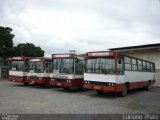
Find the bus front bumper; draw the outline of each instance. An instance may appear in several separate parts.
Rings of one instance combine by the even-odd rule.
[[[9,76],[9,79],[8,80],[12,82],[25,83],[26,81],[25,82],[26,78],[27,77],[21,77],[13,76]]]
[[[85,84],[82,86],[86,89],[91,89],[99,91],[110,92],[120,92],[122,90],[123,86],[123,84],[117,84],[113,86],[97,85],[91,84]]]
[[[64,82],[57,82],[56,80],[55,84],[56,86],[67,87],[71,88],[72,87],[72,83]]]
[[[29,77],[26,81],[29,83],[34,84],[41,84],[48,85],[49,83],[49,79],[44,79],[46,78],[42,79],[44,78],[40,79],[29,79]]]
[[[71,88],[82,88],[83,86],[83,79],[77,79],[75,80],[66,80],[66,82],[62,82],[57,80],[58,81],[55,81],[56,86],[66,87]],[[68,82],[67,83],[67,81],[68,81]]]
[[[52,80],[50,80],[49,83],[49,85],[56,85],[56,82]]]

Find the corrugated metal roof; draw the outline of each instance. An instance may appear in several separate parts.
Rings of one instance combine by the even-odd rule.
[[[121,51],[128,50],[132,50],[145,49],[158,48],[160,48],[160,43],[155,43],[157,44],[148,44],[144,45],[132,46],[125,47],[113,48],[108,49],[110,50]]]

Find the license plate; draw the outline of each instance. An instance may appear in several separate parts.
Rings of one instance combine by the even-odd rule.
[[[59,86],[63,85],[61,83],[57,83],[58,87]]]
[[[94,89],[101,89],[101,87],[99,87],[95,86]]]
[[[35,81],[32,81],[32,83],[35,83]]]

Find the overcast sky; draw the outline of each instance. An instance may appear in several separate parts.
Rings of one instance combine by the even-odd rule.
[[[83,53],[88,51],[105,50],[111,48],[129,46],[147,44],[156,43],[160,43],[160,0],[0,0],[0,26],[7,26],[12,28],[15,35],[14,41],[14,45],[21,43],[31,42],[45,50],[45,56],[49,56],[53,53],[67,52],[70,50],[75,50],[79,53]]]

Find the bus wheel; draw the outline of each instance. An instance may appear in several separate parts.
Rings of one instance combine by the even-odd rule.
[[[22,83],[26,86],[30,83]]]
[[[151,89],[151,85],[149,81],[148,84],[145,88],[146,91],[147,89],[147,91]]]
[[[123,88],[120,94],[121,94],[122,97],[126,96],[128,91],[128,90],[126,83],[123,87]]]
[[[64,87],[65,90],[69,90],[71,88],[68,87]]]
[[[97,90],[98,95],[99,94],[103,94],[103,91],[99,91]]]
[[[41,84],[38,86],[42,87],[45,87],[45,84]]]

